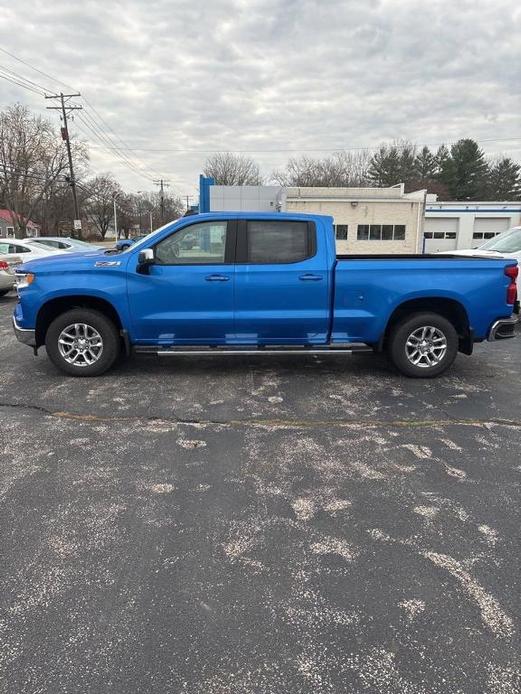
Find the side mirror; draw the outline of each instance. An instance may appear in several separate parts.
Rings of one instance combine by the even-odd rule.
[[[149,265],[153,264],[155,259],[154,256],[154,249],[148,248],[139,252],[138,259],[138,265]]]

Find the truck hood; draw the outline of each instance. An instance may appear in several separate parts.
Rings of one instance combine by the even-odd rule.
[[[118,261],[120,253],[107,253],[106,249],[83,252],[71,253],[62,253],[54,255],[50,255],[28,261],[17,268],[18,272],[64,272],[72,270],[85,269],[89,267],[96,268],[96,263]]]

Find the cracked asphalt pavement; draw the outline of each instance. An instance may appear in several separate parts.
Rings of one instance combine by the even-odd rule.
[[[382,358],[368,354],[328,357],[131,358],[100,379],[71,379],[55,371],[42,349],[38,357],[14,339],[9,322],[15,297],[0,298],[0,596],[0,692],[11,694],[175,694],[318,694],[366,692],[388,694],[512,694],[521,691],[520,624],[521,339],[477,346],[474,357],[459,356],[449,374],[434,381],[410,381],[395,374]]]

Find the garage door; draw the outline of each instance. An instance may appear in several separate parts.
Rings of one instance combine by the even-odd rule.
[[[479,218],[475,218],[474,223],[473,240],[478,241],[485,241],[494,237],[510,228],[511,224],[511,219],[508,217],[481,217]]]
[[[442,251],[449,251],[457,248],[458,223],[460,219],[456,218],[426,218],[424,229],[424,249],[426,253],[434,253]]]

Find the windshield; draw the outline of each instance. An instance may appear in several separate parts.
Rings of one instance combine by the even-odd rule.
[[[512,253],[521,251],[521,228],[515,228],[503,233],[481,245],[479,248],[483,250],[490,250],[502,253]]]

